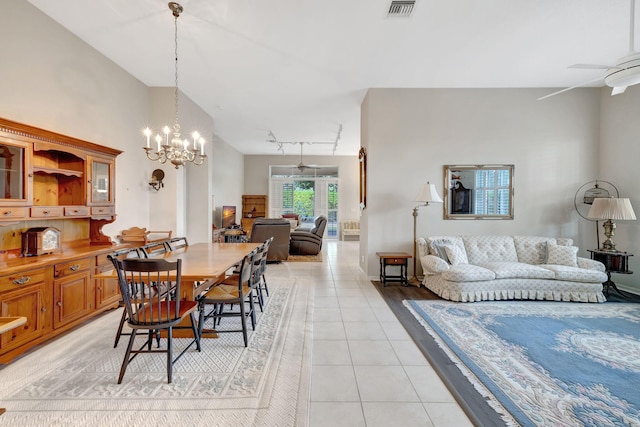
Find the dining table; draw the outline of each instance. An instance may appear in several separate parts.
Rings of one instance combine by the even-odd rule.
[[[226,276],[226,272],[241,262],[243,257],[262,244],[246,242],[244,243],[200,243],[194,244],[158,255],[152,258],[163,259],[170,261],[182,260],[181,271],[181,300],[195,301],[197,296],[212,286],[224,280]],[[117,279],[116,270],[110,270],[98,274],[93,277],[100,279]],[[203,337],[216,337],[217,335],[214,330],[203,331]],[[179,337],[191,331],[185,330],[174,330],[173,337]]]

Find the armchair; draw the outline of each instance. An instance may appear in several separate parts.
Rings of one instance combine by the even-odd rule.
[[[315,221],[315,226],[310,230],[297,229],[291,232],[289,253],[299,255],[315,255],[319,253],[322,247],[323,237],[327,222],[327,218],[324,216],[319,216]]]
[[[256,218],[252,226],[250,242],[263,242],[272,237],[274,239],[268,250],[267,258],[267,262],[276,262],[286,260],[289,254],[289,237],[291,229],[289,221],[281,218]]]

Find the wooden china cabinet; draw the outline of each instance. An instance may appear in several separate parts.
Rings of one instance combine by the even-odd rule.
[[[102,233],[102,226],[115,221],[115,159],[122,151],[0,118],[0,272],[0,317],[25,316],[27,320],[25,324],[0,335],[0,363],[6,363],[30,348],[74,327],[98,313],[117,306],[119,299],[117,281],[95,280],[93,275],[108,268],[107,254],[114,250],[110,239]],[[60,231],[56,249],[39,256],[23,256],[23,233],[34,227],[52,227]]]

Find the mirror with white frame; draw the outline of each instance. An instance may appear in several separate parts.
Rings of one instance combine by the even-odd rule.
[[[514,165],[444,165],[444,219],[513,219],[514,215],[513,202],[513,179]]]

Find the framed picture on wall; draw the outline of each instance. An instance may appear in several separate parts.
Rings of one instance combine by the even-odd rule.
[[[366,152],[364,147],[361,147],[359,153],[359,163],[360,185],[360,208],[361,210],[366,208]]]

